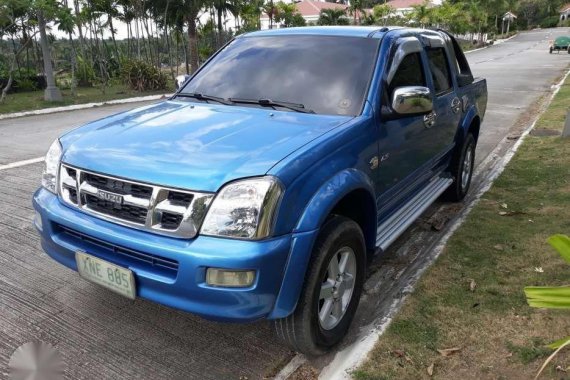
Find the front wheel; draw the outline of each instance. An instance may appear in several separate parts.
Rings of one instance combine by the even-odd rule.
[[[454,181],[444,194],[444,199],[454,202],[462,201],[469,189],[473,174],[476,143],[473,135],[469,133],[464,140],[459,150],[454,155],[450,167],[451,174],[454,178]]]
[[[346,333],[357,309],[365,277],[366,263],[366,253],[364,239],[361,229],[353,220],[340,216],[333,216],[323,226],[315,244],[305,279],[303,290],[295,310],[290,316],[273,322],[278,336],[295,350],[310,356],[320,355],[339,342]]]

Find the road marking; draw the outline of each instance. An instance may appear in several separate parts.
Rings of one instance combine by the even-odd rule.
[[[0,165],[0,171],[5,170],[11,169],[19,167],[33,164],[41,162],[45,161],[44,160],[44,156],[35,158],[32,159],[24,160],[6,164],[4,165]]]

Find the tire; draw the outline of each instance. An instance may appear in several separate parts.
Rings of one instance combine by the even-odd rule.
[[[476,142],[473,134],[469,133],[464,140],[459,150],[457,150],[452,159],[450,166],[450,171],[454,179],[452,185],[448,188],[444,194],[445,199],[452,202],[458,202],[464,199],[469,189],[471,183],[474,165]]]
[[[350,219],[340,216],[331,216],[323,226],[314,246],[311,259],[305,278],[302,292],[294,312],[286,318],[275,320],[274,325],[277,335],[294,350],[309,356],[315,356],[320,355],[339,342],[345,335],[355,314],[358,305],[364,282],[366,270],[366,252],[363,234],[357,223]],[[346,256],[345,276],[340,275],[334,284],[338,289],[335,302],[334,288],[330,279],[329,265],[335,260],[341,259],[340,265],[342,270],[342,259]],[[352,277],[353,281],[352,291],[347,299],[349,281],[345,282],[351,270],[355,272]],[[334,319],[333,312],[339,308],[344,311],[338,319]],[[321,298],[321,292],[325,293],[329,298]],[[354,260],[348,259],[352,250]],[[325,317],[321,321],[319,309]],[[330,289],[330,295],[326,292]],[[326,310],[331,311],[328,315]]]

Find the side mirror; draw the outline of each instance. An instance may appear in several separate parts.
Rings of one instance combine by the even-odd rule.
[[[175,78],[175,83],[177,91],[180,87],[182,87],[185,82],[190,78],[190,75],[180,75]]]
[[[433,102],[430,89],[422,86],[408,86],[404,87],[399,87],[394,90],[392,96],[392,104],[391,104],[393,111],[399,114],[422,114],[431,112],[433,109]]]

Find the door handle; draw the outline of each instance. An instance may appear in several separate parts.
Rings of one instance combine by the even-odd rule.
[[[429,129],[430,128],[434,126],[436,122],[437,114],[433,111],[423,116],[425,117],[423,117],[425,127]]]

